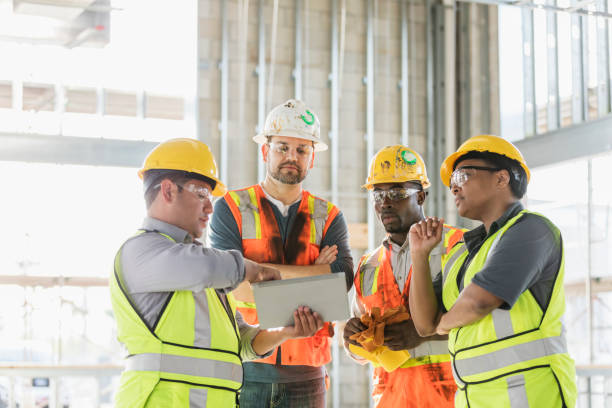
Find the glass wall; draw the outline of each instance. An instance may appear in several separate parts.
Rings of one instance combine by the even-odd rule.
[[[565,286],[567,307],[565,315],[565,324],[569,350],[579,368],[593,364],[604,365],[612,363],[612,347],[609,341],[612,331],[612,213],[612,193],[609,176],[612,172],[612,151],[601,155],[533,170],[526,200],[527,207],[550,218],[561,229],[565,252]],[[584,375],[579,380],[580,397],[579,406],[605,407],[609,400],[605,401],[604,390],[609,393],[612,385],[612,379],[594,375],[589,383]],[[590,275],[591,301],[587,299],[587,284]],[[587,391],[591,394],[591,405],[587,405]]]

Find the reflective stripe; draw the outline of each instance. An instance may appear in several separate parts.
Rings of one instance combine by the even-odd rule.
[[[308,206],[309,214],[311,215],[310,220],[310,242],[311,244],[315,244],[316,240],[316,226],[314,220],[313,213],[314,215],[314,197],[312,196],[308,196]]]
[[[455,380],[455,381],[459,387],[464,388],[466,384],[464,381],[462,381],[458,373],[457,372],[455,365],[456,360],[453,359],[451,362],[451,365],[453,376]]]
[[[529,404],[526,390],[525,385],[525,379],[523,373],[518,375],[512,376],[506,378],[508,389],[508,395],[510,403],[510,408],[529,408]]]
[[[362,263],[359,272],[360,276],[360,280],[362,295],[364,297],[372,295],[375,291],[376,283],[376,279],[374,278],[378,276],[378,268],[380,264],[380,255],[382,252],[382,246],[376,250],[371,253]]]
[[[372,295],[376,284],[375,276],[377,276],[378,268],[367,264],[361,267],[362,274],[361,278],[362,288],[362,296],[366,297]]]
[[[230,193],[237,205],[241,214],[242,222],[242,239],[261,239],[261,228],[259,222],[259,209],[257,205],[257,201],[254,197],[255,193],[251,194],[251,189],[245,190],[230,192]]]
[[[199,347],[210,348],[211,340],[211,333],[209,307],[205,290],[197,293],[193,292],[193,296],[195,305],[194,328],[194,346]]]
[[[243,379],[242,367],[241,364],[215,360],[190,357],[167,354],[149,353],[143,353],[130,356],[126,359],[126,366],[125,371],[153,371],[163,373],[170,373],[182,375],[211,378],[235,382],[241,384]]]
[[[207,388],[191,388],[189,391],[189,408],[206,408],[207,400]]]
[[[443,354],[448,355],[448,340],[432,340],[424,342],[415,348],[409,350],[412,358],[424,357],[425,356],[439,355]]]
[[[463,377],[485,373],[538,358],[556,354],[567,353],[567,346],[563,334],[559,336],[539,339],[532,341],[507,347],[496,351],[479,356],[463,359],[459,358],[460,351],[455,354],[455,364],[457,371],[461,377]]]
[[[373,274],[373,280],[371,292],[373,294],[377,292],[378,286],[377,284],[378,280],[379,271],[382,258],[384,254],[384,251],[382,247],[381,247],[379,251],[379,255],[377,259],[377,263],[376,268]]]
[[[241,301],[236,299],[236,307],[241,308],[247,308],[256,309],[256,304],[252,302],[247,302]]]
[[[319,246],[323,236],[323,232],[325,225],[327,221],[328,211],[329,206],[327,201],[310,196],[309,199],[309,208],[311,216],[311,242]],[[314,241],[313,240],[313,234],[312,236],[313,227],[315,232]],[[312,207],[310,207],[311,201],[312,199]]]
[[[513,335],[514,331],[511,318],[510,311],[497,308],[491,313],[496,336],[498,340]]]
[[[248,191],[250,199],[251,207],[253,214],[255,222],[255,239],[261,239],[261,224],[259,210],[259,203],[256,194],[255,188],[250,188],[246,191]]]
[[[457,249],[455,251],[448,260],[444,266],[443,271],[443,283],[445,282],[448,275],[454,264],[463,253],[467,251],[467,247],[464,245],[462,245]]]

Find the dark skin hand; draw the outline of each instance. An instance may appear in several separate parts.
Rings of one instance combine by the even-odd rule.
[[[411,319],[406,321],[385,326],[384,333],[385,342],[382,344],[392,350],[398,351],[401,350],[411,349],[416,347],[426,340],[419,335]]]
[[[348,339],[354,334],[362,332],[367,329],[367,326],[363,324],[359,318],[352,318],[347,321],[345,326],[343,335],[345,343],[352,344],[360,347],[360,344],[353,340]]]
[[[408,320],[406,321],[385,326],[384,335],[385,340],[383,345],[394,351],[413,349],[426,341],[433,340],[445,340],[449,337],[445,335],[444,336],[436,335],[425,338],[419,335],[412,320]]]

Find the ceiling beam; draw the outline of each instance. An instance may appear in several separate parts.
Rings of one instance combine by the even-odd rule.
[[[612,151],[612,115],[608,115],[602,118],[585,122],[521,140],[514,143],[523,155],[530,168],[550,165],[569,160],[592,156],[606,152]]]

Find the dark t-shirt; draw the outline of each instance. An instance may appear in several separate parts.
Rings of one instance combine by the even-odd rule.
[[[489,252],[486,263],[480,271],[475,274],[472,282],[503,300],[502,309],[510,309],[525,290],[530,290],[536,301],[544,310],[549,301],[562,257],[562,240],[559,230],[547,219],[538,215],[528,213],[519,218],[502,236],[496,246]],[[461,292],[463,288],[463,281],[466,269],[484,242],[524,208],[518,201],[510,207],[499,219],[493,222],[488,234],[483,225],[464,234],[464,240],[468,250],[468,254],[457,277],[457,283]],[[441,282],[441,273],[436,279],[438,286]]]
[[[283,383],[305,381],[324,377],[324,367],[298,366],[280,365],[280,348],[276,365],[248,362],[243,363],[245,381],[268,383]],[[225,250],[234,249],[243,251],[242,240],[237,224],[226,201],[221,199],[215,203],[213,215],[209,228],[209,239],[211,247]],[[342,213],[339,213],[331,223],[321,242],[320,247],[337,245],[338,252],[336,260],[330,265],[332,273],[345,272],[348,289],[353,284],[353,262],[349,246],[348,229]],[[282,240],[286,242],[287,236],[294,222],[300,203],[299,201],[290,206],[287,216],[283,216],[279,209],[271,201],[269,206],[273,209]]]

